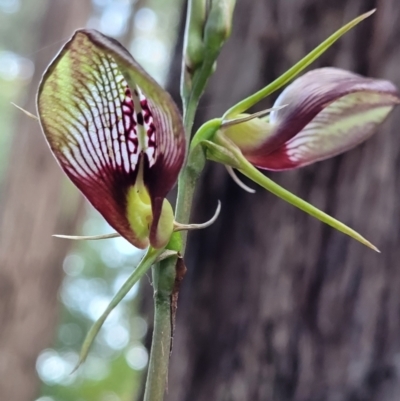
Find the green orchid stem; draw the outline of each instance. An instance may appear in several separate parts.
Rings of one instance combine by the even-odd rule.
[[[156,401],[163,400],[167,384],[168,368],[171,346],[172,337],[171,298],[175,281],[175,268],[176,258],[173,257],[161,262],[153,267],[153,281],[155,310],[152,346],[148,371],[144,401]]]
[[[205,58],[200,68],[194,73],[192,90],[190,94],[187,99],[183,98],[184,118],[184,126],[186,134],[187,142],[187,147],[189,147],[194,120],[198,105],[200,99],[203,93],[209,78],[212,75],[215,61],[217,55],[213,54],[207,53]]]
[[[155,295],[155,311],[150,364],[149,364],[144,401],[154,401],[163,400],[167,383],[171,336],[171,327],[170,310],[171,312],[170,298],[168,297],[164,299]],[[153,278],[156,270],[160,273],[160,268],[156,265],[153,269]]]
[[[255,182],[275,195],[302,210],[312,216],[351,237],[355,239],[370,248],[378,252],[380,252],[375,246],[355,231],[344,224],[337,220],[315,207],[278,185],[259,171],[250,163],[246,159],[242,158],[240,165],[239,171]]]
[[[172,319],[171,310],[171,299],[173,288],[170,281],[171,275],[175,278],[175,268],[178,257],[171,257],[153,267],[154,302],[155,306],[154,323],[153,334],[144,401],[162,401],[163,399],[167,383],[172,329],[171,324]],[[189,220],[195,187],[205,161],[204,151],[199,145],[195,152],[191,153],[187,164],[180,174],[178,184],[178,195],[175,216],[176,220],[183,224],[187,224]],[[186,230],[175,234],[179,236],[179,244],[175,250],[183,254],[185,249],[187,235]],[[185,115],[185,128],[191,130],[195,113],[191,112]]]
[[[175,269],[177,257],[170,257],[153,268],[155,309],[153,336],[146,384],[144,401],[162,401],[167,383],[171,338],[171,297],[173,289],[170,284],[171,273],[175,278]],[[178,182],[178,194],[175,215],[176,220],[186,225],[189,221],[194,193],[197,182],[205,163],[205,156],[202,147],[198,146],[195,152],[191,152],[186,165],[181,172]],[[189,148],[191,133],[198,103],[208,79],[212,72],[212,63],[205,60],[202,67],[194,76],[192,92],[184,106],[184,125]],[[185,249],[187,233],[184,231],[179,234],[182,239],[178,250],[183,256]]]
[[[186,135],[188,159],[186,165],[181,171],[178,181],[178,193],[175,211],[175,220],[182,224],[188,224],[189,222],[195,189],[206,160],[204,151],[202,147],[189,148],[195,116],[199,102],[209,78],[213,74],[216,60],[223,44],[229,35],[229,24],[226,20],[234,9],[234,0],[230,6],[221,10],[216,7],[208,17],[212,14],[216,20],[212,20],[204,38],[204,59],[201,46],[197,46],[195,53],[194,61],[200,63],[190,79],[188,78],[185,64],[182,72],[181,87],[184,115],[184,127]],[[177,257],[171,257],[153,268],[154,279],[155,315],[153,336],[145,394],[145,401],[162,401],[167,383],[169,356],[169,344],[171,344],[171,299],[173,288],[170,277],[175,277],[175,272]],[[181,240],[177,251],[183,257],[186,246],[187,232],[180,232]],[[198,33],[196,26],[187,26],[186,31]],[[186,42],[189,38],[185,37],[185,48],[189,49],[191,44]],[[189,18],[188,24],[194,24],[197,19]],[[219,30],[218,23],[224,23],[224,30]],[[221,11],[231,10],[227,15],[222,15]],[[212,131],[213,127],[205,127]],[[219,127],[220,123],[214,125]]]
[[[111,312],[116,307],[132,288],[149,269],[159,256],[163,253],[163,249],[156,250],[156,249],[150,247],[146,254],[131,275],[119,290],[98,320],[93,324],[86,337],[82,346],[78,363],[74,370],[75,371],[85,360],[92,344],[103,324]]]
[[[204,151],[201,146],[197,146],[201,141],[213,135],[218,129],[221,123],[222,119],[215,119],[209,121],[203,125],[193,139],[188,151],[188,159],[186,165],[182,170],[178,180],[178,189],[177,202],[175,212],[176,221],[182,224],[188,224],[189,222],[195,189],[199,178],[204,168],[206,159]],[[194,77],[193,91],[190,97],[184,116],[184,126],[186,132],[191,133],[198,103],[209,77],[212,73],[212,69],[213,63],[209,57],[206,57],[202,67]],[[187,232],[182,232],[182,248],[180,251],[182,255],[185,253]],[[187,134],[187,138],[192,136]]]

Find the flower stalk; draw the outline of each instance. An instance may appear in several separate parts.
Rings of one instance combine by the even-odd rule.
[[[184,62],[181,80],[181,96],[183,104],[183,121],[188,150],[192,133],[192,129],[198,104],[210,77],[214,71],[216,61],[222,46],[229,36],[235,2],[231,0],[220,1],[213,0],[208,15],[208,19],[201,28],[198,19],[193,13],[196,7],[202,8],[206,2],[202,1],[190,0],[185,37],[184,53],[183,58]],[[177,257],[172,257],[154,267],[153,271],[154,287],[155,311],[153,335],[145,395],[145,401],[163,401],[168,376],[169,348],[166,353],[166,348],[172,341],[172,330],[171,323],[172,319],[171,300],[173,290],[172,279],[176,274]],[[198,180],[206,162],[205,153],[202,147],[198,146],[188,156],[186,164],[181,171],[178,180],[178,192],[174,218],[182,224],[188,224],[195,190]],[[181,242],[177,250],[182,257],[185,252],[188,232],[184,231],[180,233]],[[204,54],[200,41],[199,33],[204,29],[205,33],[204,40]],[[187,60],[194,60],[194,71],[188,69]],[[190,37],[195,37],[194,43],[190,43]]]
[[[162,401],[168,384],[168,370],[170,355],[170,348],[172,341],[172,313],[171,302],[173,291],[173,286],[176,276],[176,268],[178,256],[183,256],[186,247],[187,231],[174,232],[175,244],[166,248],[175,249],[180,254],[171,257],[153,267],[154,310],[154,325],[145,391],[144,401]],[[198,153],[188,160],[186,165],[181,172],[178,181],[178,193],[175,214],[176,220],[186,225],[189,221],[195,188],[199,177],[205,164],[205,156],[202,148],[198,146]],[[192,108],[186,108],[184,123],[185,129],[191,130],[197,105],[197,101],[195,107],[192,103]]]
[[[172,338],[172,318],[171,314],[172,308],[172,294],[174,287],[176,272],[175,270],[176,258],[172,257],[153,266],[152,271],[154,294],[154,323],[151,352],[145,390],[144,401],[154,401],[163,400],[167,386],[168,376],[168,369]]]

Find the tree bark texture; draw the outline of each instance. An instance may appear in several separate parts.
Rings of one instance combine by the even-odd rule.
[[[199,222],[211,217],[219,198],[224,209],[213,228],[190,234],[186,261],[188,272],[181,288],[167,401],[400,401],[400,246],[400,177],[399,173],[400,147],[399,133],[400,113],[398,108],[376,135],[366,143],[346,154],[293,172],[267,173],[278,183],[359,231],[380,248],[383,254],[375,253],[261,189],[254,195],[245,193],[233,183],[221,166],[211,165],[203,175],[192,221]],[[331,65],[391,80],[400,86],[400,1],[393,0],[238,0],[236,8],[232,36],[223,51],[198,114],[202,121],[220,115],[231,105],[270,82],[345,23],[360,14],[377,6],[377,13],[347,34],[312,67]],[[269,107],[274,99],[268,99],[258,109]]]
[[[39,382],[35,369],[35,363],[38,353],[51,344],[57,319],[57,291],[62,279],[62,262],[69,246],[68,242],[50,238],[53,233],[71,233],[76,223],[76,212],[79,201],[76,192],[71,191],[45,142],[38,123],[20,113],[13,140],[9,166],[1,194],[0,229],[0,399],[6,401],[33,401],[39,389]],[[34,113],[36,92],[41,75],[64,41],[70,36],[74,30],[85,25],[91,9],[91,3],[87,0],[51,0],[41,26],[36,27],[41,33],[36,54],[35,73],[29,89],[28,99],[24,107]]]

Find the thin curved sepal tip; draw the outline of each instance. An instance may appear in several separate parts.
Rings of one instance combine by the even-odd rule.
[[[26,110],[16,104],[12,102],[11,103],[12,105],[21,111],[29,117],[34,119],[38,121],[39,119],[38,117]]]
[[[203,223],[199,224],[183,224],[176,222],[174,222],[174,231],[182,231],[186,230],[188,231],[192,230],[203,229],[208,227],[212,225],[217,219],[220,213],[221,209],[221,203],[218,199],[218,205],[213,217],[209,220]]]
[[[368,17],[376,12],[377,8],[375,8],[371,10],[370,11],[365,13],[360,16],[360,20],[361,18],[364,19]]]
[[[371,249],[377,252],[377,253],[381,254],[381,252],[377,247],[367,240],[365,240],[364,244],[370,248]]]
[[[236,174],[232,167],[230,166],[225,165],[227,171],[230,176],[237,185],[245,191],[252,194],[256,192],[257,191],[253,189],[248,186],[242,182]]]
[[[121,237],[121,235],[115,232],[116,233],[105,234],[101,235],[87,236],[80,236],[60,235],[56,234],[52,235],[54,237],[64,239],[80,241],[93,240],[100,240]]]

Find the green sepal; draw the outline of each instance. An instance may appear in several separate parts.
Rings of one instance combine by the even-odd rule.
[[[97,335],[105,321],[114,308],[119,304],[132,288],[149,269],[159,256],[163,253],[163,249],[155,249],[150,247],[145,255],[136,268],[119,290],[98,320],[93,324],[86,336],[80,351],[79,360],[73,371],[73,372],[77,370],[87,358],[90,349]]]
[[[241,101],[232,107],[224,114],[223,119],[226,120],[244,112],[257,103],[285,85],[298,75],[302,71],[325,52],[330,47],[342,36],[362,21],[374,13],[376,10],[372,10],[356,18],[338,30],[301,60],[274,81],[254,94]]]
[[[212,139],[212,138],[220,128],[223,121],[221,118],[216,118],[211,120],[210,120],[205,123],[198,129],[193,137],[193,138],[190,145],[190,152],[191,152],[203,141]]]
[[[245,158],[239,148],[222,133],[219,130],[213,138],[214,142],[206,141],[200,143],[207,148],[207,158],[214,161],[233,167],[262,187],[289,203],[312,216],[362,243],[375,251],[380,252],[377,248],[358,233],[344,224],[330,216],[324,212],[298,197],[289,191],[283,188],[264,175]]]
[[[324,212],[298,197],[289,191],[283,188],[267,177],[263,174],[243,157],[241,161],[241,165],[238,170],[252,180],[275,195],[326,224],[347,235],[358,241],[377,252],[381,252],[376,247],[357,232],[341,222],[330,216]]]

